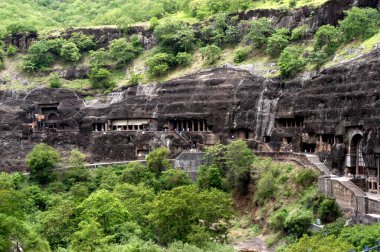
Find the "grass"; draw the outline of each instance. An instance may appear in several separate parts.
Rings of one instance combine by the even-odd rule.
[[[291,0],[273,0],[267,1],[264,0],[260,1],[254,1],[252,5],[252,9],[274,9],[289,8],[291,4]],[[296,8],[304,6],[317,6],[321,5],[327,1],[328,0],[297,0],[295,6],[292,6],[292,8]]]

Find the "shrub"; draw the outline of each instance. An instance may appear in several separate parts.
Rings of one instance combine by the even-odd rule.
[[[190,64],[192,59],[192,55],[190,53],[182,52],[181,52],[176,55],[176,63],[180,66],[186,66]]]
[[[157,17],[152,17],[149,21],[150,25],[149,28],[153,30],[156,28],[154,27],[157,27],[160,23]]]
[[[141,74],[137,73],[131,73],[129,78],[128,80],[128,84],[132,86],[138,85],[143,78],[143,76]]]
[[[28,54],[24,60],[23,63],[23,69],[26,71],[31,72],[44,68],[49,67],[52,62],[55,60],[49,51],[50,48],[48,42],[45,40],[41,40],[31,45],[28,50]]]
[[[169,149],[165,148],[166,147],[162,147],[156,149],[149,153],[147,157],[146,156],[147,165],[148,169],[156,174],[160,174],[163,171],[167,169],[171,168],[170,161],[166,158],[169,157],[170,153]]]
[[[92,68],[90,71],[89,76],[92,87],[92,88],[97,89],[107,89],[112,88],[117,84],[112,80],[111,76],[111,72],[109,70],[102,68]]]
[[[343,33],[346,40],[359,39],[367,39],[375,34],[379,31],[380,19],[380,14],[377,9],[367,8],[363,8],[353,7],[353,8],[345,12],[347,16],[340,22],[340,29]]]
[[[28,23],[18,22],[13,23],[9,24],[6,28],[7,33],[10,34],[22,33],[31,32],[37,32],[37,31],[36,27]]]
[[[322,51],[328,55],[326,56],[330,56],[335,53],[336,49],[340,46],[341,42],[341,35],[338,29],[333,26],[329,25],[325,25],[320,27],[317,31],[315,35],[315,39],[314,50],[317,51]]]
[[[60,77],[57,73],[53,73],[55,74],[51,74],[49,78],[49,84],[51,88],[59,88],[63,85],[62,84]]]
[[[62,49],[63,43],[64,45],[67,41],[61,38],[55,38],[57,39],[52,39],[46,40],[46,43],[49,49],[49,52],[51,52],[58,56],[60,55]]]
[[[280,231],[284,230],[284,227],[285,221],[288,215],[288,211],[286,209],[282,208],[281,208],[270,215],[269,220],[269,227],[274,231]]]
[[[95,48],[95,44],[93,40],[94,38],[94,36],[90,36],[86,35],[81,32],[76,32],[72,34],[69,40],[70,42],[74,43],[81,52],[87,51],[91,50]]]
[[[109,55],[111,59],[115,60],[117,65],[123,66],[128,64],[140,54],[142,50],[141,44],[127,41],[125,38],[121,38],[112,41],[109,46]]]
[[[294,209],[296,210],[291,211],[287,217],[286,218],[284,224],[285,229],[288,233],[297,236],[295,237],[300,237],[307,232],[308,229],[312,221],[312,213],[302,209]]]
[[[239,48],[235,51],[234,62],[236,63],[240,63],[246,60],[248,57],[251,51],[251,48],[249,47],[241,47],[243,48]]]
[[[289,7],[292,8],[296,7],[297,3],[297,0],[290,0],[289,3]]]
[[[303,57],[302,58],[302,53],[301,49],[295,46],[289,46],[284,49],[281,54],[278,60],[278,64],[282,75],[283,75],[287,77],[301,70],[305,65],[305,61]]]
[[[305,187],[309,186],[314,182],[317,180],[318,176],[317,172],[312,169],[306,168],[298,171],[295,178],[296,183]]]
[[[213,64],[217,61],[216,60],[220,58],[221,53],[221,49],[217,46],[213,44],[214,45],[209,45],[205,47],[199,49],[201,53],[203,58],[205,58],[208,64]]]
[[[7,49],[7,56],[13,56],[15,55],[17,51],[16,47],[12,46],[14,45],[9,45]]]
[[[259,205],[263,205],[265,201],[273,197],[273,196],[277,189],[277,185],[272,181],[274,181],[274,177],[269,173],[264,173],[258,181],[254,199]]]
[[[187,185],[190,185],[192,181],[186,172],[180,169],[176,169],[172,168],[162,172],[162,173],[159,180],[160,184],[160,189],[163,190],[171,190],[176,187]]]
[[[321,51],[315,51],[310,53],[307,58],[307,62],[310,64],[314,64],[318,67],[320,67],[327,61],[328,57],[328,56],[325,52]]]
[[[258,49],[266,48],[265,47],[268,41],[268,39],[274,31],[272,27],[272,24],[270,20],[266,18],[261,18],[250,22],[249,28],[249,32],[247,36],[248,39],[252,41],[254,47]]]
[[[208,189],[213,188],[222,189],[222,177],[221,172],[219,168],[215,166],[211,166],[207,167],[202,165],[200,168],[197,181],[198,187],[202,189]]]
[[[97,68],[101,68],[106,66],[109,55],[107,51],[106,52],[103,48],[96,51],[90,51],[89,59],[90,61],[91,66]]]
[[[334,199],[325,198],[320,205],[318,211],[320,218],[323,222],[332,222],[336,220],[337,218],[341,216],[341,212],[340,211],[339,206]]]
[[[158,25],[155,29],[155,33],[156,37],[160,46],[166,50],[175,54],[179,52],[186,52],[190,51],[194,48],[195,36],[192,27],[183,22],[171,22],[165,23]]]
[[[149,75],[154,76],[162,76],[166,74],[169,70],[171,66],[173,66],[174,59],[173,55],[166,53],[158,53],[149,58],[147,64],[149,68],[148,71]]]
[[[57,164],[60,160],[60,154],[55,150],[51,147],[47,145],[42,143],[35,146],[31,152],[27,156],[27,165],[30,170],[30,179],[36,181],[41,184],[45,184],[51,181],[53,176],[52,171]]]
[[[80,58],[80,55],[79,50],[75,44],[71,42],[66,42],[66,43],[62,45],[60,56],[66,61],[71,62],[78,62]]]
[[[282,29],[275,30],[277,31],[269,37],[267,46],[266,51],[271,57],[274,57],[279,56],[279,55],[284,48],[289,44],[289,30],[284,28]]]
[[[308,26],[306,25],[301,25],[303,26],[296,27],[296,28],[292,30],[290,40],[293,41],[297,41],[303,39],[305,39],[307,35],[308,30]]]

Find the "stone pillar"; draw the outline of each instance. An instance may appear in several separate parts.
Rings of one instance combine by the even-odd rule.
[[[194,120],[191,120],[192,126],[192,131],[194,131],[194,124],[195,126]]]
[[[205,133],[206,129],[206,123],[207,122],[203,121],[203,130]]]
[[[201,131],[200,126],[200,124],[201,126],[200,121],[198,121],[198,131]]]

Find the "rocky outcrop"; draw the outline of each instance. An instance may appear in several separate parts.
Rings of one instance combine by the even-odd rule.
[[[105,159],[111,161],[135,158],[158,146],[168,146],[175,154],[194,145],[201,147],[221,142],[225,143],[234,138],[245,138],[254,149],[264,145],[280,151],[285,142],[288,151],[298,152],[313,151],[324,153],[325,162],[340,172],[351,161],[347,156],[355,157],[352,153],[357,143],[355,139],[361,136],[363,152],[368,166],[374,166],[380,147],[380,138],[378,133],[380,96],[380,52],[374,51],[354,61],[323,70],[309,79],[298,78],[285,82],[280,79],[267,79],[255,76],[246,71],[230,68],[218,68],[187,75],[181,78],[158,84],[134,86],[110,95],[108,99],[88,104],[82,100],[81,94],[70,90],[60,89],[38,89],[25,93],[15,94],[11,92],[0,93],[0,123],[1,137],[0,154],[5,162],[23,159],[32,146],[41,141],[49,143],[64,151],[76,146],[88,153],[92,161],[101,161]],[[22,133],[23,125],[29,123],[28,115],[42,108],[58,115],[58,124],[64,125],[64,129],[54,130],[30,135]],[[121,131],[116,127],[109,132],[102,131],[107,123],[120,120],[148,120],[152,120],[155,129],[132,131]],[[208,130],[185,132],[181,135],[173,131],[167,131],[168,123],[178,121],[188,122],[182,128],[193,127],[195,123],[205,123]]]
[[[272,19],[275,25],[280,28],[287,28],[292,29],[298,26],[307,25],[310,29],[310,33],[314,33],[320,26],[328,24],[335,25],[344,17],[344,12],[354,6],[361,7],[365,7],[378,8],[380,11],[380,0],[330,0],[318,7],[306,6],[294,10],[286,9],[259,9],[238,13],[239,19],[242,20],[248,20],[266,17]]]
[[[4,42],[7,48],[10,45],[12,45],[19,49],[18,50],[22,52],[26,52],[29,47],[33,42],[37,40],[38,36],[37,32],[22,32],[18,33],[17,33],[9,35],[4,38]]]

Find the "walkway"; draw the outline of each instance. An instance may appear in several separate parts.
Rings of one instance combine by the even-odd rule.
[[[328,168],[324,163],[320,162],[319,157],[317,155],[311,154],[306,154],[307,159],[316,167],[325,175],[332,175],[331,171]]]

